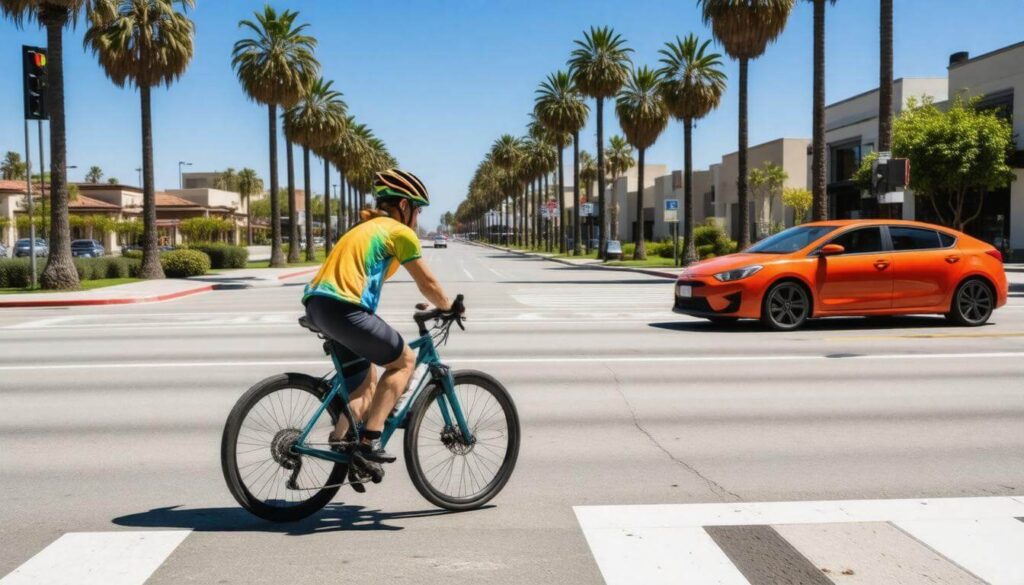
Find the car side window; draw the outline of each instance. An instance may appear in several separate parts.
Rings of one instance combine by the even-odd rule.
[[[893,246],[894,251],[933,249],[941,247],[938,232],[928,229],[897,226],[890,226],[889,231]]]
[[[844,249],[844,254],[868,253],[879,252],[883,250],[881,231],[880,227],[867,227],[852,230],[841,234],[828,243],[841,245]]]
[[[948,248],[953,246],[956,242],[956,238],[953,236],[939,231],[940,245],[943,248]]]

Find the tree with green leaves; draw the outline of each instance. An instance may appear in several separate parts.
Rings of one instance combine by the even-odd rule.
[[[634,260],[646,260],[644,225],[644,157],[646,149],[653,145],[667,126],[669,115],[668,109],[660,89],[660,82],[658,74],[650,68],[644,66],[634,70],[628,82],[617,98],[616,109],[622,131],[631,145],[638,150],[636,218]]]
[[[69,290],[79,288],[78,273],[72,260],[68,216],[67,147],[63,64],[63,30],[67,25],[75,23],[83,10],[90,4],[91,0],[0,0],[0,12],[20,27],[27,21],[37,21],[46,31],[47,45],[47,90],[45,94],[45,106],[49,116],[50,140],[50,189],[52,204],[50,210],[53,233],[49,242],[49,254],[46,266],[41,274],[40,283],[43,288]]]
[[[96,184],[100,183],[103,176],[103,170],[98,166],[91,166],[88,172],[85,177],[85,181],[89,183]]]
[[[145,227],[142,264],[138,276],[147,279],[164,279],[157,242],[151,90],[155,86],[169,86],[183,75],[193,56],[194,23],[186,15],[187,10],[194,7],[194,0],[97,0],[89,13],[90,27],[85,34],[84,43],[97,57],[104,71],[114,84],[120,87],[131,85],[137,87],[140,93],[142,137],[143,199],[143,222]]]
[[[248,246],[252,246],[253,232],[252,224],[253,218],[251,206],[251,197],[252,195],[263,191],[263,183],[254,169],[248,168],[243,168],[237,175],[237,191],[242,199],[245,203],[247,218],[246,242]]]
[[[285,133],[291,141],[303,147],[303,161],[305,200],[306,261],[314,262],[316,252],[313,245],[313,215],[311,207],[312,190],[310,172],[310,149],[322,149],[334,143],[345,133],[346,125],[347,105],[341,100],[342,94],[332,88],[333,83],[320,77],[311,85],[298,103],[285,111],[284,118]],[[330,164],[324,159],[325,166]]]
[[[318,76],[320,67],[313,54],[317,41],[304,32],[308,25],[296,25],[297,12],[287,10],[279,14],[268,4],[261,12],[255,12],[255,22],[243,19],[238,25],[248,30],[253,36],[236,42],[233,49],[232,65],[248,97],[258,103],[267,105],[269,127],[271,222],[271,267],[283,267],[285,263],[282,248],[280,210],[276,200],[279,196],[277,135],[278,107],[290,108],[299,102],[306,90]]]
[[[18,152],[8,151],[5,156],[3,161],[0,165],[0,177],[4,180],[21,180],[25,179],[27,166]]]
[[[699,260],[694,236],[692,145],[692,130],[695,121],[704,117],[718,106],[726,87],[726,77],[722,69],[721,55],[708,50],[711,40],[701,41],[696,35],[690,34],[682,39],[677,37],[674,42],[669,42],[660,50],[662,67],[658,72],[661,79],[661,90],[669,110],[674,117],[683,121],[684,137],[684,169],[683,236],[684,240],[683,265],[688,265]]]
[[[575,40],[577,48],[572,51],[569,63],[571,74],[575,85],[583,95],[595,98],[596,104],[598,184],[599,248],[599,256],[603,258],[608,231],[605,185],[605,159],[603,149],[603,116],[604,100],[615,96],[626,81],[629,74],[631,49],[627,47],[624,39],[609,27],[591,27],[582,40]]]
[[[225,171],[221,172],[214,182],[214,188],[239,193],[239,176],[237,171],[232,167],[228,167]]]
[[[813,196],[811,192],[804,188],[796,187],[783,188],[782,197],[782,204],[794,209],[794,222],[796,226],[803,223],[807,220],[807,213],[813,204]]]
[[[788,178],[788,174],[781,166],[765,160],[761,167],[756,167],[750,170],[748,179],[751,191],[754,196],[754,202],[756,213],[757,240],[768,236],[772,231],[772,222],[774,214],[775,203],[782,193],[782,188]]]
[[[812,120],[812,167],[811,172],[813,200],[813,221],[826,221],[828,214],[827,187],[825,159],[825,81],[825,19],[826,3],[835,4],[836,0],[806,0],[813,4],[813,97]]]
[[[748,175],[748,62],[762,55],[770,43],[782,33],[795,0],[698,0],[704,22],[710,25],[714,36],[721,44],[728,55],[739,62],[738,170],[737,181],[740,233],[739,247],[743,249],[750,245]]]
[[[119,179],[116,177],[108,177],[107,184],[112,185],[116,185],[120,184]]]
[[[563,219],[559,225],[559,250],[566,253],[565,220],[567,209],[564,199],[564,175],[563,152],[567,135],[571,135],[575,143],[578,144],[578,134],[585,124],[589,114],[589,110],[569,73],[562,70],[549,75],[536,91],[534,111],[537,120],[550,132],[555,144],[558,156],[557,166],[558,170],[558,197]],[[574,226],[574,253],[580,253],[578,222]]]
[[[506,190],[503,195],[506,212],[505,230],[514,230],[516,201],[520,190],[520,177],[525,166],[527,152],[525,142],[520,138],[505,133],[493,143],[491,149],[491,159],[496,166],[504,171],[506,180],[504,181]],[[506,238],[505,244],[514,243]]]
[[[612,185],[617,178],[634,166],[636,162],[633,156],[633,149],[626,139],[618,135],[614,135],[609,139],[609,143],[606,147],[606,162],[605,166],[608,178]],[[609,239],[618,240],[619,236],[618,214],[620,210],[618,202],[613,196],[609,205],[609,220],[610,226]]]

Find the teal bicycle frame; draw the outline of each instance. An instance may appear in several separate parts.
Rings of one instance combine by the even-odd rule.
[[[429,373],[420,380],[412,395],[398,412],[393,412],[386,421],[381,438],[382,445],[386,445],[396,429],[404,427],[407,418],[413,406],[422,392],[433,382],[440,382],[443,392],[438,394],[437,401],[446,428],[454,428],[456,423],[465,443],[470,443],[474,440],[455,392],[454,381],[449,368],[441,361],[431,334],[421,332],[422,336],[409,344],[411,348],[417,351],[416,365],[427,364]],[[350,396],[343,374],[343,367],[366,361],[361,359],[341,364],[333,349],[329,351],[336,372],[331,384],[331,389],[307,424],[292,449],[296,453],[345,464],[350,463],[350,455],[312,447],[306,444],[306,439],[332,400],[339,396],[346,405],[345,413],[352,428],[356,428],[354,419],[348,407]]]

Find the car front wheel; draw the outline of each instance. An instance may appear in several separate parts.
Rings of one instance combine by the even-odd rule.
[[[804,288],[795,282],[781,282],[771,287],[765,295],[762,305],[761,321],[767,328],[778,331],[789,331],[797,329],[803,325],[810,316],[811,312],[811,302],[808,294]]]

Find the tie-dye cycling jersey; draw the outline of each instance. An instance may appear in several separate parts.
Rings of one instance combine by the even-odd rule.
[[[321,295],[360,306],[373,313],[377,308],[383,283],[397,271],[399,265],[420,258],[422,253],[419,238],[411,228],[389,217],[379,217],[359,224],[342,237],[316,275],[304,290],[303,303],[313,295]]]

